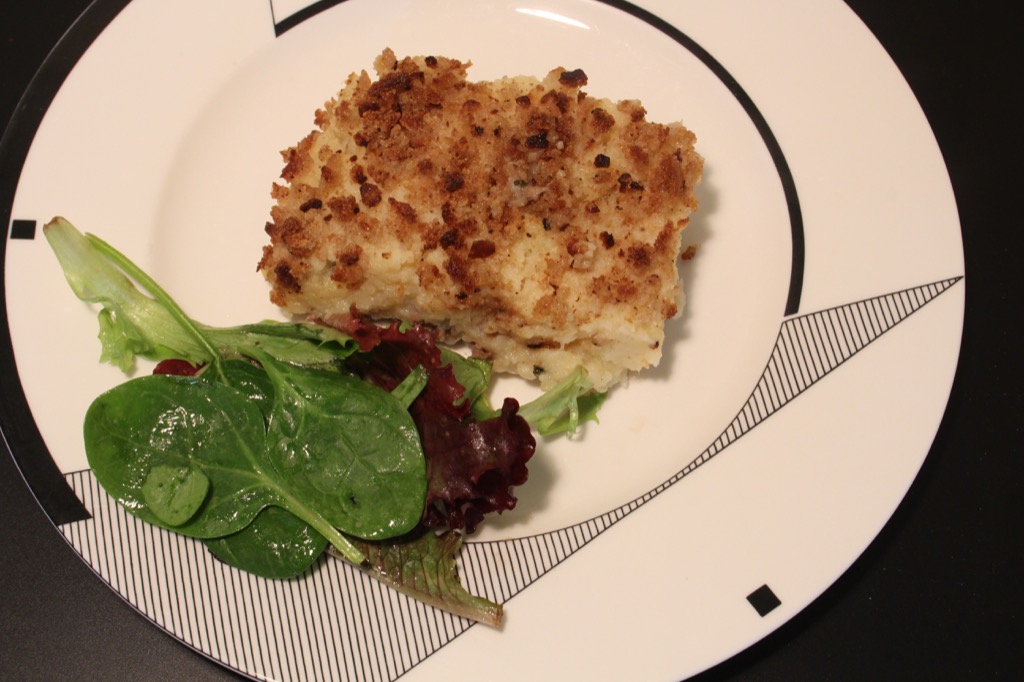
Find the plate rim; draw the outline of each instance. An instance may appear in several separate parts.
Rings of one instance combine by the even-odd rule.
[[[99,12],[98,8],[109,8],[118,7],[118,12],[130,2],[122,0],[101,0],[91,5],[87,13],[96,11],[92,16]],[[12,407],[7,404],[8,397],[6,394],[9,392],[5,390],[3,398],[2,410],[0,414],[5,416],[7,411],[12,409],[15,411],[10,413],[19,416],[31,416],[31,413],[26,403],[22,411],[18,413],[19,407],[16,405]],[[5,419],[3,425],[2,434],[8,445],[10,450],[17,460],[17,455],[15,451],[17,440],[17,432],[15,432],[15,438],[10,439],[10,419]],[[21,120],[16,116],[12,118],[12,123],[4,135],[3,141],[0,145],[0,156],[5,160],[2,162],[6,164],[8,156],[7,152],[8,138],[9,135],[14,136],[11,130],[16,129],[15,122]],[[0,213],[0,215],[5,215],[6,224],[10,223],[10,211],[12,202],[6,201],[6,195],[0,194],[0,212],[5,212],[7,214]],[[6,361],[7,346],[11,343],[9,338],[4,338],[2,346],[0,346],[0,365]],[[6,310],[2,313],[3,317],[0,319],[4,324],[4,334],[8,337],[10,331],[7,324]],[[6,239],[0,247],[0,259],[6,258],[6,248],[7,244]],[[598,0],[606,4],[614,6],[631,3],[622,3],[615,0]],[[61,58],[67,58],[59,55],[55,58],[56,50],[47,61],[49,65],[51,57],[55,64],[59,62]],[[33,84],[26,92],[22,100],[23,105],[19,105],[19,110],[24,107],[25,100],[35,84],[35,78]],[[17,178],[20,177],[20,172],[15,175],[14,188],[11,192],[11,198],[13,199],[17,184]],[[4,282],[0,282],[0,291],[4,296],[6,301],[7,294]],[[72,30],[78,30],[79,25],[82,24],[82,20],[78,20]],[[325,3],[316,3],[319,4],[325,4],[332,6],[340,3],[336,1]],[[45,499],[40,501],[46,511]],[[37,490],[30,485],[34,496]],[[102,28],[93,37],[97,37],[102,32]],[[44,112],[39,113],[39,120],[41,121]],[[20,380],[19,379],[18,393],[21,394]],[[74,66],[73,64],[66,73],[70,73]],[[26,147],[26,153],[31,144],[31,140]],[[959,275],[958,280],[963,279],[963,275]],[[6,191],[6,188],[0,188],[0,191]],[[34,424],[33,420],[29,419],[28,422]],[[83,37],[76,34],[79,40]],[[13,360],[13,351],[10,358]],[[788,312],[784,319],[790,315]],[[17,375],[15,372],[14,376],[17,380]],[[19,462],[19,470],[22,464]],[[961,324],[961,334],[963,333]],[[946,401],[948,405],[948,395]],[[92,44],[90,39],[89,44]],[[64,80],[61,77],[61,82]],[[12,361],[11,366],[14,366]],[[60,475],[63,479],[63,474]],[[79,29],[84,31],[86,29]],[[63,44],[64,40],[60,42]],[[39,71],[42,73],[43,69]],[[77,501],[77,497],[74,499]],[[59,90],[59,85],[57,89]],[[49,512],[47,512],[49,517]],[[33,137],[34,140],[34,132]]]

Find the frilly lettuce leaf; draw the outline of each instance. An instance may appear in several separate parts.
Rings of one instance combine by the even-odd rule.
[[[462,586],[457,575],[456,558],[463,543],[463,535],[452,530],[439,535],[428,531],[402,540],[385,543],[356,542],[367,558],[366,570],[374,577],[404,594],[451,613],[494,627],[500,624],[504,612],[501,605],[470,593]],[[329,548],[330,554],[337,554],[333,548]]]
[[[607,397],[606,393],[595,392],[584,368],[580,367],[554,388],[535,399],[521,406],[519,414],[542,435],[565,434],[572,437],[582,424],[590,420],[597,421],[597,413]]]

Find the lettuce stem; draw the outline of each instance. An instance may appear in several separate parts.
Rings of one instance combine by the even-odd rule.
[[[94,248],[128,276],[140,284],[159,304],[163,306],[174,319],[208,354],[211,367],[220,382],[230,385],[223,369],[223,358],[218,349],[213,345],[194,320],[190,318],[170,295],[150,276],[122,253],[101,238],[87,233],[85,237]]]

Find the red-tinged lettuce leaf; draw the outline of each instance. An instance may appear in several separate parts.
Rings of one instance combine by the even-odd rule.
[[[154,374],[163,374],[181,376],[196,376],[206,366],[202,364],[194,365],[186,360],[176,359],[166,359],[157,363],[152,372]]]
[[[463,587],[458,578],[455,560],[463,542],[462,534],[450,531],[438,535],[429,531],[397,540],[379,543],[357,541],[356,545],[367,557],[368,567],[363,568],[376,578],[404,594],[451,613],[494,627],[500,626],[503,610],[501,605],[471,594]],[[339,556],[332,547],[328,551],[334,556]]]
[[[390,392],[415,368],[422,367],[427,370],[430,377],[418,403],[431,403],[431,409],[448,412],[461,419],[470,416],[470,407],[463,399],[466,390],[457,380],[451,366],[443,362],[435,331],[423,325],[413,325],[404,329],[396,324],[386,328],[375,327],[370,322],[362,325],[374,327],[374,331],[363,332],[351,322],[347,327],[348,332],[363,340],[374,337],[376,343],[349,359],[347,365],[365,379]]]
[[[334,315],[317,321],[320,324],[331,327],[349,336],[358,344],[360,351],[366,352],[378,345],[381,341],[381,335],[382,328],[360,314],[353,308],[349,314]]]
[[[487,513],[511,510],[517,505],[513,487],[524,484],[528,476],[527,463],[535,451],[535,441],[529,425],[517,414],[518,405],[514,399],[507,398],[499,416],[482,422],[467,420],[458,421],[441,414],[430,415],[419,424],[425,452],[434,453],[428,456],[428,491],[424,522],[428,527],[462,529],[469,533],[473,532]]]
[[[365,379],[391,391],[416,367],[424,367],[429,375],[427,386],[409,408],[419,431],[427,463],[428,489],[423,523],[429,528],[474,531],[487,513],[511,510],[517,505],[513,490],[528,479],[527,463],[534,453],[536,444],[529,424],[519,416],[517,402],[508,398],[495,417],[479,422],[472,415],[472,407],[449,362],[444,359],[438,346],[435,332],[420,324],[403,330],[395,326],[377,330],[380,340],[371,350],[349,358],[348,365]]]

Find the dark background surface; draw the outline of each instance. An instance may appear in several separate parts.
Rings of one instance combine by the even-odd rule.
[[[956,194],[965,242],[967,311],[961,361],[946,416],[928,459],[902,505],[872,546],[832,588],[794,619],[754,647],[696,678],[701,682],[729,680],[1024,680],[1024,601],[1022,597],[1024,530],[1019,504],[1024,492],[1024,469],[1021,465],[1021,362],[1018,347],[1022,284],[1020,200],[1024,183],[1022,40],[1010,3],[945,0],[850,0],[850,4],[890,53],[921,102],[944,154]],[[238,678],[162,633],[109,590],[71,550],[41,511],[9,456],[0,452],[0,680],[166,679],[226,680]],[[87,4],[84,0],[7,2],[0,23],[0,127],[5,126],[40,63]]]

